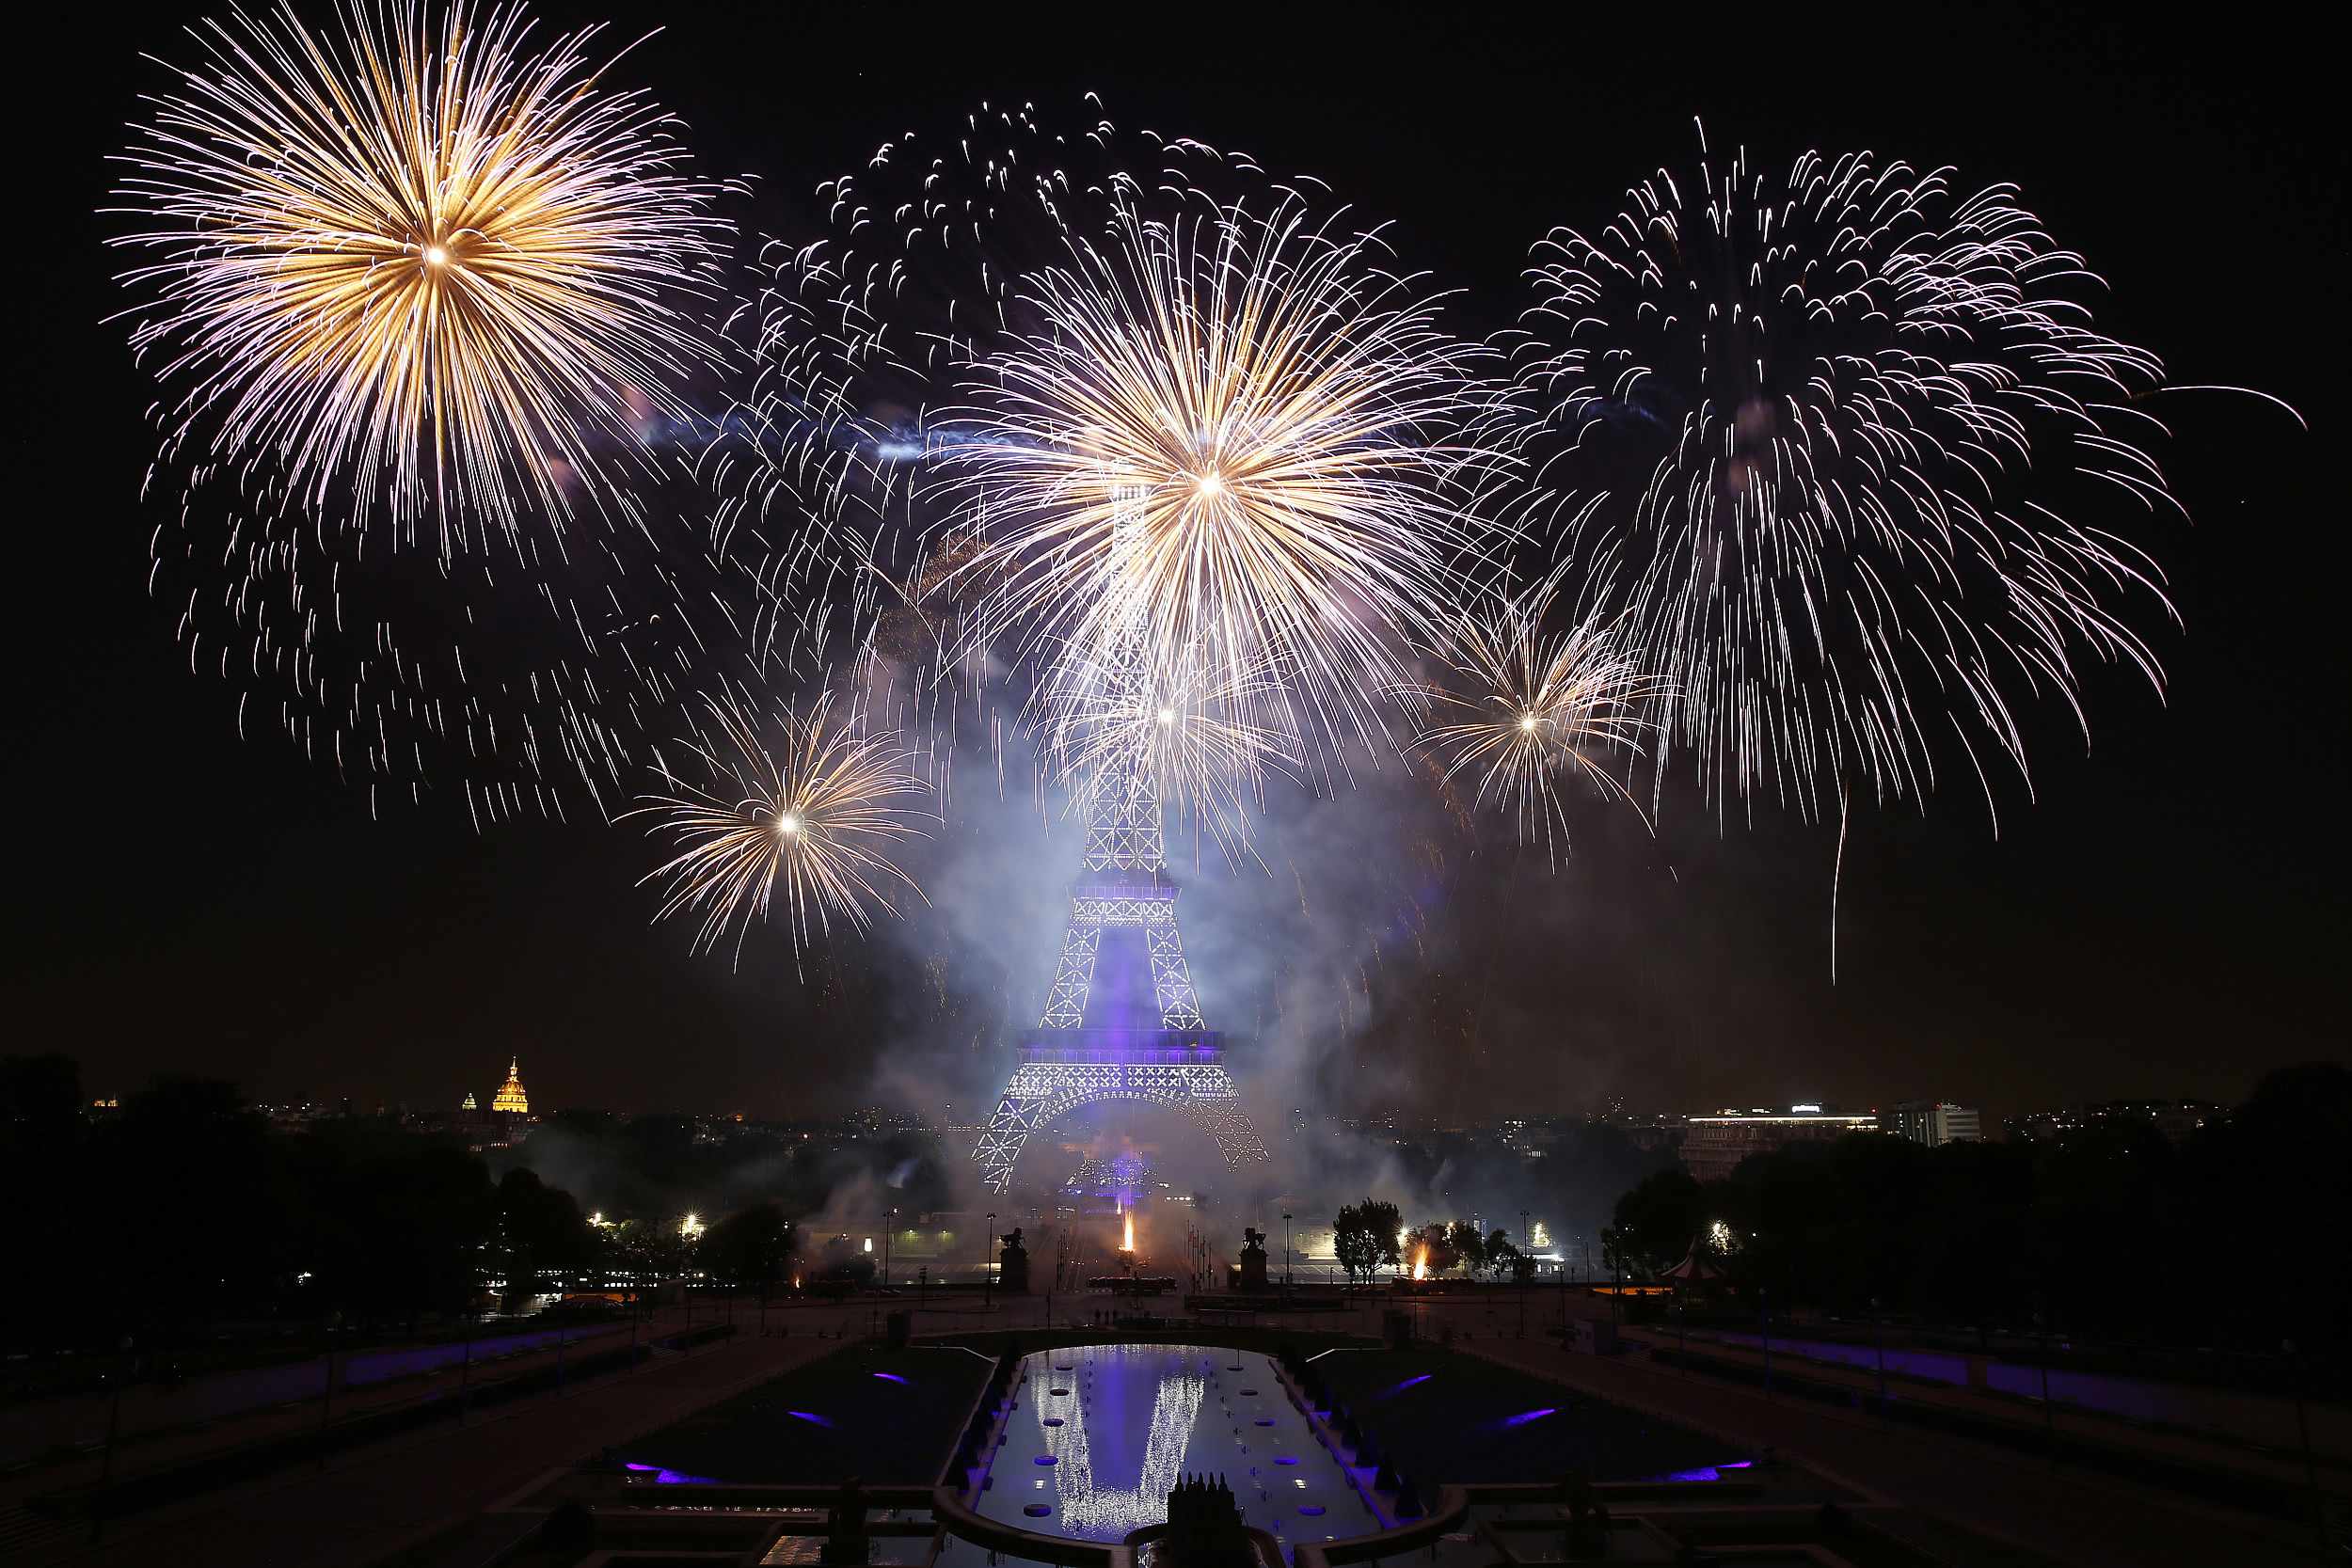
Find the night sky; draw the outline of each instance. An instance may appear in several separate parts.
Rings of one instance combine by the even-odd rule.
[[[1262,1096],[1342,1109],[1422,1104],[1450,1116],[1594,1107],[1617,1095],[1642,1110],[1941,1096],[2008,1113],[2049,1101],[2148,1094],[2237,1098],[2269,1066],[2343,1053],[2346,721],[2341,555],[2346,241],[2339,92],[2307,40],[1950,9],[1756,14],[1754,29],[1661,10],[1659,29],[1455,32],[1401,19],[1274,24],[1272,7],[1153,12],[1148,36],[1041,19],[945,24],[890,9],[811,25],[772,8],[613,5],[546,18],[667,27],[619,70],[685,119],[702,172],[760,176],[746,224],[790,235],[815,184],[910,126],[938,135],[979,99],[1032,99],[1072,119],[1089,88],[1116,120],[1250,150],[1270,169],[1312,171],[1393,231],[1404,258],[1470,292],[1465,330],[1508,323],[1526,245],[1554,224],[1604,218],[1629,182],[1693,150],[1692,117],[1769,166],[1812,146],[1957,166],[1962,188],[2004,179],[2113,285],[2098,325],[2162,354],[2176,382],[2254,385],[2300,407],[2312,432],[2252,399],[2167,397],[2168,468],[2197,523],[2140,525],[2187,624],[2153,636],[2172,679],[2166,702],[2119,671],[2086,681],[2095,747],[2086,758],[2060,712],[2037,712],[2035,801],[2004,784],[1997,840],[1972,784],[1856,819],[1846,850],[1835,986],[1827,933],[1834,834],[1770,809],[1721,825],[1686,800],[1649,839],[1623,810],[1581,809],[1575,857],[1557,873],[1498,828],[1466,838],[1391,771],[1346,800],[1278,802],[1266,873],[1201,866],[1184,906],[1205,1010],[1240,1043],[1263,1038]],[[1003,1024],[1031,1022],[1051,976],[1057,892],[1076,854],[1017,782],[1001,803],[970,786],[925,866],[936,911],[795,966],[778,932],[754,932],[739,972],[650,920],[649,848],[634,830],[522,823],[478,835],[453,802],[384,814],[270,736],[235,737],[233,693],[174,646],[171,608],[147,598],[151,384],[125,349],[100,207],[135,94],[164,80],[136,52],[188,57],[176,16],[72,7],[51,49],[23,54],[21,235],[7,670],[14,832],[7,931],[8,1049],[72,1053],[93,1092],[124,1092],[162,1070],[230,1076],[264,1099],[342,1095],[437,1107],[492,1089],[512,1053],[543,1104],[801,1115],[864,1100],[976,1100],[1008,1065]]]

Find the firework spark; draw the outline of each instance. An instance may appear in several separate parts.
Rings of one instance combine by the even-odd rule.
[[[1780,174],[1706,159],[1692,172],[1661,172],[1631,191],[1629,207],[1592,236],[1560,229],[1540,247],[1534,341],[1518,380],[1538,406],[1526,451],[1549,483],[1572,466],[1582,488],[1547,495],[1592,583],[1622,583],[1635,633],[1671,689],[1658,753],[1661,786],[1671,742],[1692,748],[1701,785],[1714,799],[1770,790],[1810,815],[1857,795],[1923,798],[1934,785],[1931,741],[1949,727],[1993,801],[1984,748],[2026,770],[2017,699],[2055,691],[2082,724],[2076,656],[2123,661],[2162,689],[2157,657],[2111,603],[2135,592],[2170,614],[2152,561],[2114,532],[2065,519],[2059,492],[2101,495],[2152,511],[2176,509],[2158,467],[2136,438],[2162,429],[2137,403],[2162,379],[2154,355],[2090,330],[2079,285],[2096,280],[2078,255],[2056,247],[2010,186],[1955,199],[1944,172],[1807,153]]]
[[[1073,237],[1065,261],[1032,273],[1019,287],[1019,311],[1037,325],[969,360],[965,404],[946,420],[967,438],[943,447],[938,459],[958,514],[988,529],[989,546],[976,564],[999,578],[981,633],[1012,638],[1038,664],[1130,665],[1145,673],[1142,689],[1204,673],[1207,688],[1246,698],[1221,741],[1287,754],[1387,733],[1375,699],[1402,687],[1404,639],[1441,618],[1458,560],[1473,539],[1461,489],[1483,454],[1449,440],[1477,413],[1472,351],[1442,332],[1415,282],[1379,270],[1375,238],[1344,234],[1289,198],[1262,219],[1239,205],[1197,204],[1176,222],[1150,222],[1132,191],[1115,200],[1102,245]]]
[[[893,846],[919,835],[909,803],[926,788],[910,768],[914,756],[892,733],[870,735],[855,720],[836,721],[829,693],[806,712],[777,715],[783,744],[771,751],[762,735],[769,723],[755,708],[732,697],[705,703],[712,733],[682,741],[707,770],[707,784],[696,784],[663,769],[668,794],[646,796],[636,814],[655,816],[652,831],[671,835],[677,852],[642,880],[667,884],[658,920],[686,913],[699,918],[693,949],[710,949],[735,925],[737,958],[753,921],[765,919],[779,889],[795,953],[838,917],[861,933],[871,926],[871,910],[896,914],[885,889],[896,886],[921,897],[921,889],[887,855]]]
[[[1049,781],[1068,788],[1071,813],[1084,818],[1098,790],[1148,786],[1171,819],[1200,824],[1234,858],[1246,852],[1251,816],[1261,807],[1269,776],[1295,777],[1302,762],[1289,736],[1254,721],[1281,696],[1277,673],[1262,666],[1189,650],[1175,667],[1149,667],[1119,658],[1101,659],[1076,648],[1054,664],[1031,706]]]
[[[1476,775],[1476,803],[1509,802],[1522,843],[1540,834],[1555,862],[1567,844],[1566,786],[1580,777],[1611,798],[1634,800],[1613,765],[1639,755],[1651,722],[1645,716],[1667,693],[1663,684],[1647,675],[1623,635],[1623,620],[1589,613],[1549,633],[1561,576],[1516,594],[1493,592],[1454,619],[1443,653],[1453,679],[1425,686],[1432,720],[1414,739],[1443,757],[1442,784],[1467,772]]]
[[[289,9],[209,24],[195,34],[206,53],[137,130],[119,195],[141,228],[112,242],[155,254],[122,279],[152,296],[132,309],[134,347],[160,357],[160,378],[178,389],[165,415],[168,444],[233,468],[264,457],[282,467],[290,499],[312,511],[344,500],[357,525],[386,505],[405,542],[429,519],[447,556],[486,523],[513,536],[526,501],[561,525],[581,493],[602,505],[624,459],[644,457],[644,422],[691,419],[675,389],[717,351],[677,298],[702,295],[727,227],[708,211],[718,187],[688,178],[667,119],[639,93],[597,91],[589,27],[529,54],[525,12],[512,6],[478,12],[468,0],[390,7],[346,0],[340,42],[307,32]]]

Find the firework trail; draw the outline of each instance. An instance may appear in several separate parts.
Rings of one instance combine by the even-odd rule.
[[[730,246],[730,227],[711,210],[722,187],[691,178],[670,120],[640,94],[602,87],[591,27],[534,48],[523,10],[449,2],[385,8],[350,0],[332,31],[310,32],[283,6],[192,29],[202,57],[149,102],[116,196],[131,228],[113,241],[146,257],[127,274],[133,346],[164,383],[164,449],[150,486],[183,485],[176,516],[155,530],[151,591],[179,609],[190,666],[239,684],[239,733],[272,728],[375,797],[460,784],[476,824],[532,810],[561,816],[574,793],[603,812],[644,757],[646,719],[675,701],[678,673],[703,647],[713,602],[697,578],[724,574],[670,497],[672,448],[699,444],[707,422],[685,404],[690,382],[718,370],[720,344],[698,322]],[[613,526],[566,534],[583,508]]]
[[[1567,786],[1581,778],[1604,795],[1638,805],[1614,766],[1641,754],[1651,711],[1670,694],[1645,668],[1624,635],[1623,617],[1589,612],[1549,631],[1564,573],[1552,577],[1515,594],[1492,588],[1453,620],[1441,653],[1450,679],[1425,686],[1431,720],[1414,740],[1443,759],[1441,784],[1474,775],[1476,804],[1509,803],[1521,843],[1540,835],[1555,864],[1567,845]]]
[[[706,700],[707,729],[680,741],[702,768],[702,783],[663,768],[666,793],[646,796],[634,815],[653,816],[652,832],[669,835],[676,852],[643,880],[664,883],[665,898],[656,918],[696,917],[695,950],[713,948],[733,925],[739,963],[743,937],[781,891],[784,917],[796,954],[816,936],[829,935],[835,918],[863,932],[876,911],[896,914],[886,889],[899,887],[920,898],[922,890],[887,856],[895,845],[919,835],[910,802],[927,790],[911,768],[913,754],[893,731],[872,732],[855,716],[836,718],[830,691],[803,711],[769,714],[739,695]],[[764,736],[772,731],[782,737],[772,749]]]
[[[2171,615],[2153,562],[2117,532],[2060,514],[2121,500],[2153,513],[2178,509],[2143,441],[2163,429],[2138,404],[2162,379],[2154,355],[2093,331],[2081,293],[2098,281],[2079,256],[2056,246],[2008,185],[1956,198],[1948,171],[1805,153],[1782,172],[1712,161],[1703,148],[1695,169],[1659,172],[1630,192],[1629,207],[1591,235],[1562,228],[1538,247],[1537,293],[1516,379],[1533,412],[1518,434],[1558,537],[1595,594],[1615,594],[1665,685],[1657,764],[1661,789],[1677,744],[1711,799],[1768,793],[1811,816],[1850,798],[1925,798],[1939,738],[1956,736],[1992,805],[1991,764],[2003,756],[2026,774],[2019,702],[2054,694],[2082,724],[2078,658],[2125,662],[2161,691],[2158,659],[2121,610],[2126,599]]]
[[[590,27],[528,54],[525,12],[470,6],[376,8],[350,0],[338,43],[310,34],[286,7],[260,19],[239,12],[195,34],[207,55],[138,128],[120,195],[141,228],[112,242],[157,254],[122,279],[155,297],[134,308],[133,344],[178,391],[165,417],[171,442],[195,441],[226,465],[264,456],[285,466],[293,494],[315,507],[347,501],[356,527],[380,502],[406,539],[429,517],[445,553],[461,547],[477,519],[516,530],[519,498],[556,520],[570,514],[574,489],[599,487],[611,448],[643,450],[636,400],[664,417],[688,418],[675,389],[714,352],[693,316],[669,300],[704,294],[728,229],[707,211],[719,187],[689,178],[664,115],[640,94],[596,91]]]

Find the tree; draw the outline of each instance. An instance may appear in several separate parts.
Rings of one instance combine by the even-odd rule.
[[[1499,1280],[1506,1276],[1521,1279],[1533,1276],[1534,1263],[1511,1240],[1507,1231],[1496,1227],[1485,1240],[1483,1256],[1484,1267]]]
[[[1473,1276],[1486,1265],[1486,1239],[1473,1221],[1456,1220],[1448,1227],[1446,1232],[1447,1250],[1453,1259],[1458,1262],[1466,1274]]]
[[[764,1202],[730,1214],[709,1227],[699,1247],[703,1266],[712,1275],[735,1286],[752,1289],[763,1302],[788,1273],[797,1237],[779,1206]]]
[[[1454,1247],[1451,1231],[1446,1222],[1432,1222],[1411,1235],[1406,1243],[1413,1253],[1412,1263],[1417,1270],[1424,1266],[1431,1276],[1450,1271],[1460,1259]]]
[[[510,1294],[537,1294],[543,1274],[586,1268],[594,1256],[594,1240],[579,1206],[567,1192],[545,1186],[533,1171],[519,1169],[507,1171],[498,1187],[498,1243]]]
[[[1656,1274],[1679,1262],[1703,1226],[1705,1202],[1702,1187],[1688,1172],[1678,1168],[1652,1173],[1616,1201],[1613,1226],[1603,1232],[1604,1250],[1610,1262],[1636,1274]]]
[[[1334,1219],[1334,1252],[1350,1281],[1369,1279],[1381,1265],[1397,1265],[1400,1259],[1398,1237],[1402,1221],[1395,1204],[1368,1197],[1360,1203],[1341,1208]]]

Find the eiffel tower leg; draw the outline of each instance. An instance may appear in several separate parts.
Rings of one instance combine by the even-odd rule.
[[[1246,1165],[1269,1163],[1270,1154],[1236,1098],[1218,1097],[1194,1099],[1186,1105],[1189,1116],[1203,1132],[1216,1139],[1228,1169],[1239,1170]]]
[[[1008,1190],[1015,1164],[1029,1133],[1038,1126],[1047,1101],[1040,1097],[1020,1095],[1009,1087],[1004,1095],[972,1157],[982,1164],[982,1182],[991,1192],[1001,1194]]]

